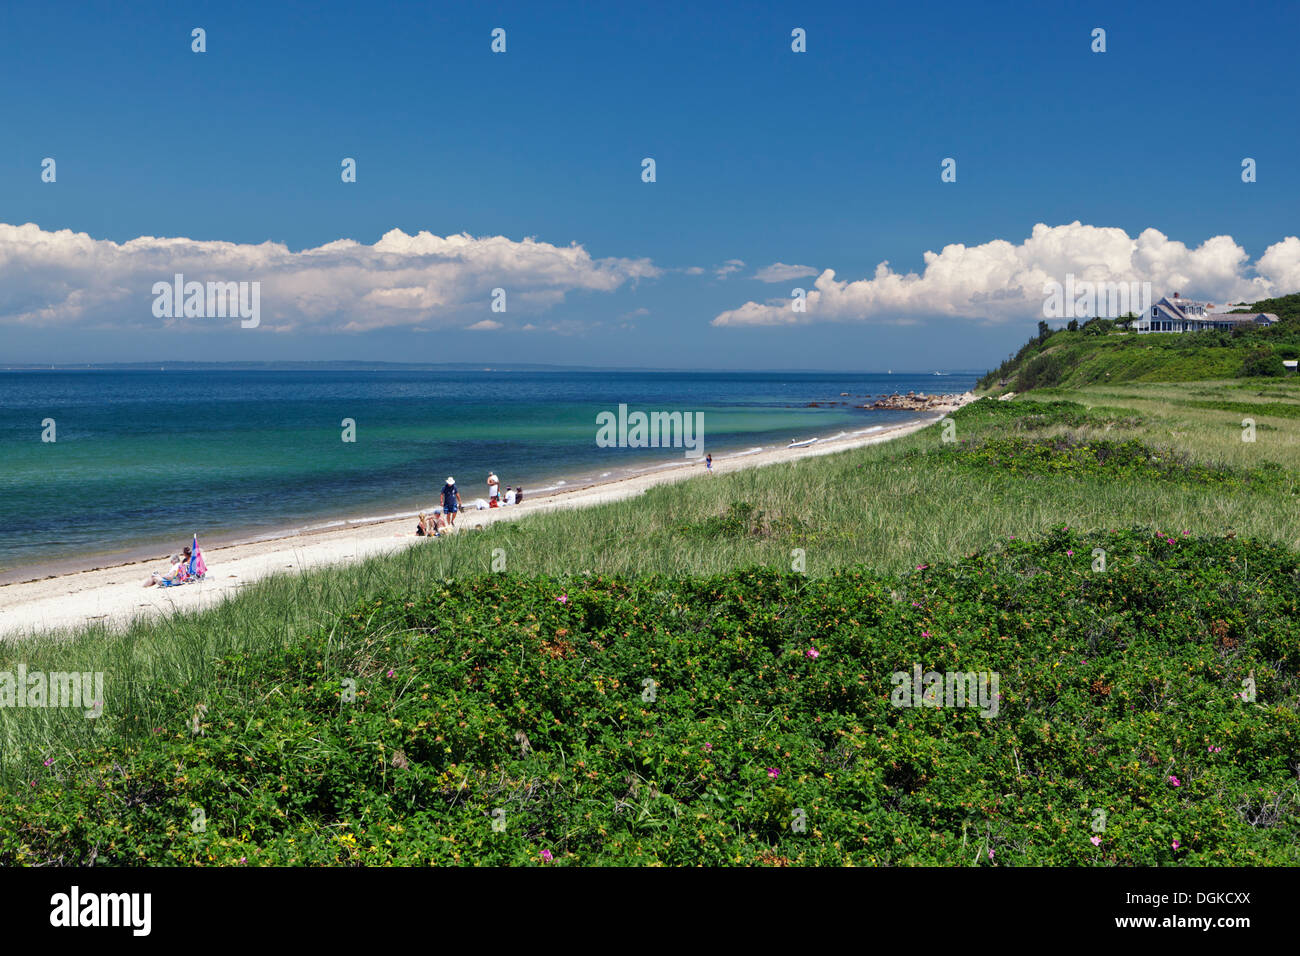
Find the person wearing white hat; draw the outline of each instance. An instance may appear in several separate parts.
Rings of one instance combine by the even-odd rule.
[[[444,513],[447,517],[450,525],[454,526],[457,513],[462,508],[454,477],[449,476],[441,491]]]
[[[488,489],[489,493],[489,507],[495,508],[500,506],[500,498],[499,479],[495,473],[490,472],[487,478]]]

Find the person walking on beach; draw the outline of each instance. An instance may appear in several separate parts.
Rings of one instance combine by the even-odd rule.
[[[449,476],[446,481],[441,491],[443,506],[443,512],[447,516],[449,525],[454,526],[457,512],[462,508],[454,477]]]
[[[499,507],[500,503],[500,496],[499,479],[495,473],[490,472],[487,478],[489,507]]]
[[[711,476],[713,472],[713,465],[712,458],[711,454],[706,454],[705,462],[706,468],[706,473]]]

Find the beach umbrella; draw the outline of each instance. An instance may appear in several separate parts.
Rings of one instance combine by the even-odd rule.
[[[207,567],[202,555],[197,539],[197,532],[194,532],[191,554],[190,567],[191,574],[200,577],[206,574]]]

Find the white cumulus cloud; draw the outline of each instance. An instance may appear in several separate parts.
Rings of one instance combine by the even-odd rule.
[[[925,253],[922,272],[895,272],[886,260],[878,265],[873,277],[841,282],[832,269],[821,272],[806,295],[806,312],[794,312],[789,298],[746,303],[713,318],[714,326],[772,326],[828,321],[905,322],[923,317],[946,316],[1000,322],[1042,317],[1047,283],[1065,283],[1068,273],[1078,282],[1150,282],[1153,298],[1174,292],[1219,301],[1250,301],[1300,290],[1300,239],[1292,235],[1271,246],[1253,263],[1231,236],[1215,236],[1192,248],[1149,227],[1133,239],[1122,228],[1087,226],[1077,222],[1061,226],[1035,225],[1030,236],[1018,244],[1000,239],[973,246],[954,244]]]
[[[490,309],[493,288],[506,289],[510,311],[527,315],[551,308],[575,292],[606,292],[661,273],[648,259],[594,258],[580,245],[559,246],[529,238],[517,241],[502,237],[410,235],[394,228],[372,245],[345,238],[296,252],[281,243],[247,244],[145,236],[120,243],[66,230],[46,231],[30,223],[19,226],[0,224],[0,323],[47,327],[156,327],[218,320],[155,319],[152,286],[182,273],[187,282],[260,281],[261,324],[277,330],[364,331],[387,327],[463,327],[464,321]]]
[[[788,264],[779,262],[756,270],[753,278],[763,282],[772,283],[788,281],[798,278],[818,274],[819,270],[813,267]]]

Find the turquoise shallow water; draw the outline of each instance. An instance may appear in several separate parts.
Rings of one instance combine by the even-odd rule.
[[[682,449],[601,448],[596,443],[596,415],[627,403],[630,411],[704,413],[705,449],[714,456],[914,419],[914,413],[836,407],[806,408],[808,402],[862,402],[861,396],[897,391],[958,392],[973,386],[975,375],[928,376],[807,373],[353,371],[202,370],[0,371],[0,580],[21,577],[23,570],[59,561],[94,563],[92,559],[144,545],[174,548],[196,530],[208,541],[255,537],[337,520],[381,516],[431,506],[446,475],[456,476],[464,501],[484,495],[488,470],[531,493],[684,460]],[[42,420],[54,418],[57,442],[42,442]],[[356,421],[356,442],[341,441],[344,418]]]

